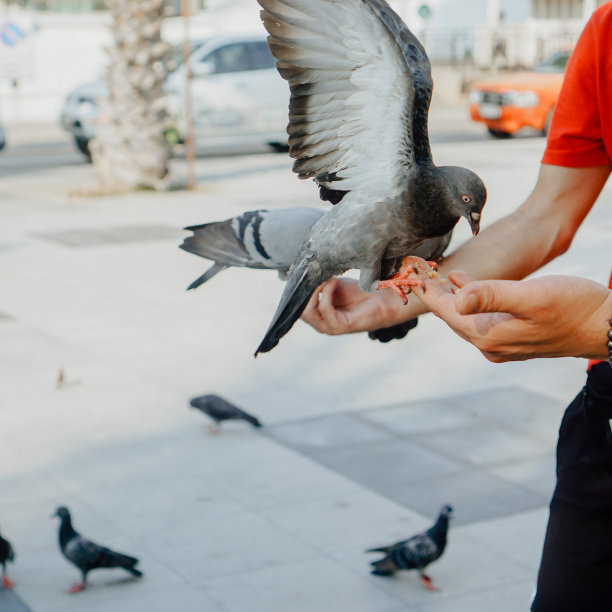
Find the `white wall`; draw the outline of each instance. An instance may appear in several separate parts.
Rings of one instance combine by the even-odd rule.
[[[109,17],[102,13],[70,14],[33,13],[13,10],[0,10],[0,28],[8,21],[17,23],[27,36],[18,43],[20,52],[26,59],[22,62],[10,61],[16,48],[10,48],[0,42],[0,121],[6,123],[53,122],[58,121],[60,108],[66,95],[76,86],[102,77],[107,63],[104,46],[110,42]],[[191,36],[201,36],[216,30],[242,30],[263,29],[257,10],[239,10],[229,19],[226,12],[212,11],[192,17],[189,22]],[[184,23],[181,17],[167,19],[164,25],[164,38],[173,43],[182,41],[184,34]],[[7,74],[7,64],[18,65],[17,74]]]

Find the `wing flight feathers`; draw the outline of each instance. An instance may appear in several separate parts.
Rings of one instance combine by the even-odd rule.
[[[258,0],[263,9],[261,15],[269,36],[269,46],[276,59],[279,72],[289,83],[291,89],[289,118],[290,154],[295,160],[293,168],[300,178],[314,177],[320,186],[330,189],[356,192],[349,202],[395,193],[415,163],[412,133],[412,116],[415,91],[411,69],[398,41],[408,30],[388,6],[375,0]],[[334,176],[334,182],[325,181],[326,176]],[[389,23],[401,33],[390,30]]]

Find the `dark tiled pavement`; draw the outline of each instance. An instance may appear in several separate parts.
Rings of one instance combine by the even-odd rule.
[[[31,609],[25,605],[13,591],[6,589],[0,588],[0,612],[31,612]]]
[[[433,400],[413,402],[400,406],[318,417],[275,425],[266,429],[267,435],[329,468],[419,513],[432,516],[442,504],[451,500],[456,507],[456,524],[464,524],[498,518],[547,506],[552,478],[554,439],[549,433],[556,430],[562,406],[558,401],[518,388],[503,388],[497,390],[450,396]]]

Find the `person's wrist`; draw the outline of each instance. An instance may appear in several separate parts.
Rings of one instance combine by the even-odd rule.
[[[607,298],[602,306],[604,314],[605,320],[604,332],[605,342],[604,358],[610,365],[612,368],[612,289],[608,294]]]
[[[407,295],[408,302],[404,303],[398,295],[393,291],[389,289],[381,289],[385,296],[385,304],[386,310],[384,316],[385,321],[388,321],[388,325],[398,324],[403,323],[411,319],[415,318],[428,311],[424,304],[412,293]]]

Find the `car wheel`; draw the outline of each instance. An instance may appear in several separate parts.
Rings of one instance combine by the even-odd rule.
[[[77,148],[82,154],[86,156],[89,161],[91,161],[91,154],[89,148],[89,140],[81,136],[74,136],[74,141]]]
[[[490,135],[498,139],[506,139],[512,137],[511,133],[499,130],[496,130],[491,128],[487,128]]]
[[[287,143],[275,142],[270,142],[269,145],[275,152],[280,153],[285,153],[289,151],[289,144]]]

